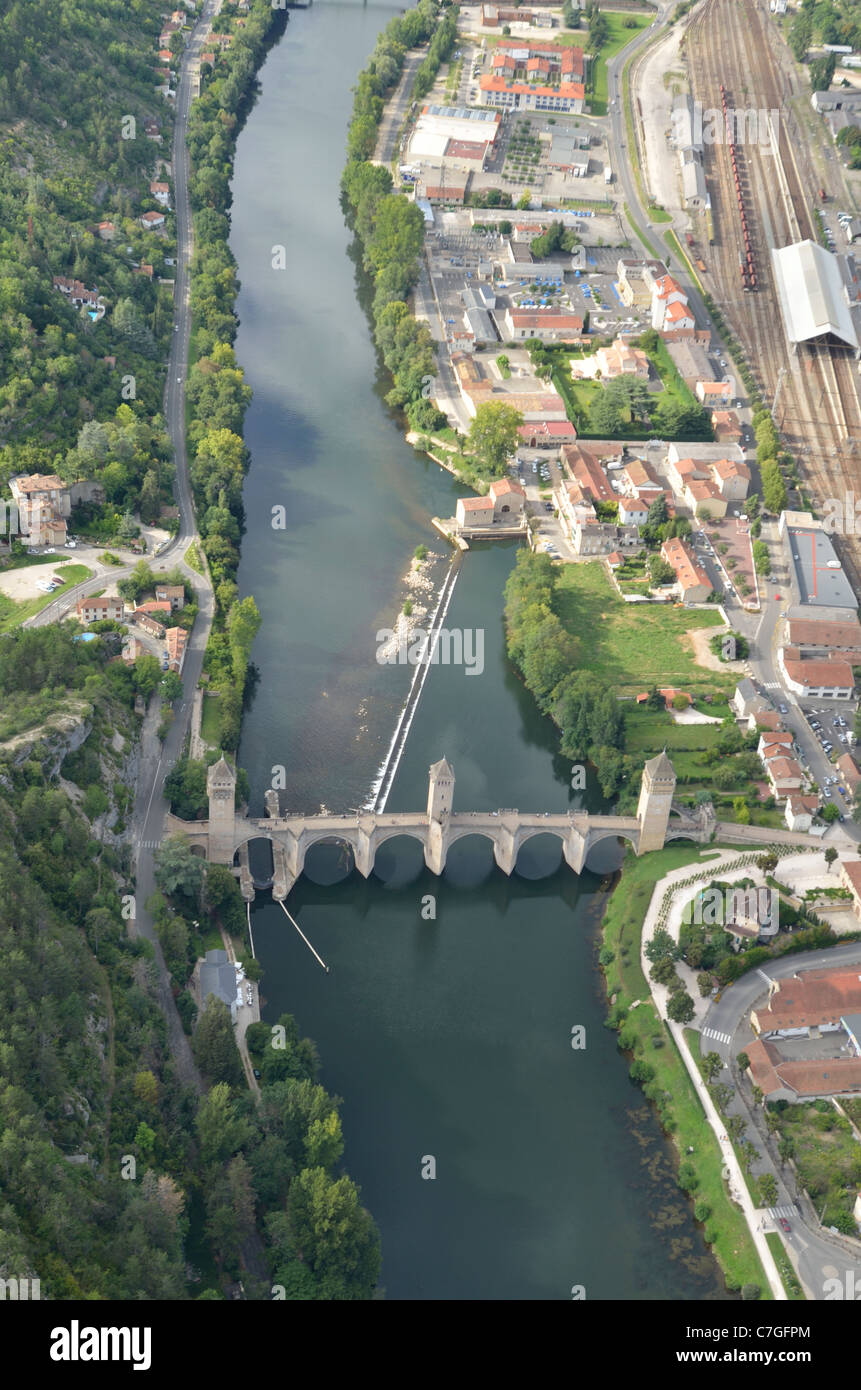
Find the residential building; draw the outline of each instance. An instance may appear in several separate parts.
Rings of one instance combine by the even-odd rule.
[[[504,318],[506,332],[510,340],[524,340],[530,338],[537,338],[543,341],[577,341],[583,334],[583,319],[571,311],[562,309],[549,310],[514,310],[508,308]]]
[[[840,884],[852,894],[853,910],[855,917],[861,919],[861,860],[848,860],[842,862],[840,868]]]
[[[152,211],[148,211],[139,218],[140,224],[147,230],[154,230],[163,227],[166,220],[163,213]]]
[[[769,759],[765,766],[765,772],[772,794],[777,800],[781,800],[793,792],[801,788],[804,780],[802,768],[795,758],[776,756]]]
[[[597,457],[577,444],[563,447],[561,451],[564,465],[572,479],[591,500],[612,502],[616,502],[616,495],[605,472],[598,461]]]
[[[707,407],[712,408],[722,405],[729,405],[735,394],[735,384],[733,379],[727,378],[721,381],[705,380],[698,380],[695,387],[695,394],[698,400]]]
[[[165,208],[169,207],[170,195],[169,185],[165,182],[155,180],[150,182],[149,186],[151,195]]]
[[[154,600],[148,600],[138,605],[133,611],[133,615],[136,619],[142,614],[152,615],[157,614],[169,615],[172,610],[172,606],[169,600],[156,599]]]
[[[673,568],[682,601],[686,604],[693,604],[705,602],[714,590],[706,572],[686,542],[680,538],[675,537],[663,542],[660,553],[663,559]]]
[[[837,758],[836,765],[851,795],[854,796],[861,782],[861,771],[852,755],[848,752]]]
[[[812,796],[805,796],[798,793],[791,793],[786,800],[784,811],[785,822],[789,830],[793,831],[808,832],[811,828],[812,822],[819,807],[818,797]]]
[[[646,353],[639,349],[629,346],[623,339],[617,338],[610,346],[599,348],[592,356],[570,359],[571,372],[574,377],[611,379],[623,375],[631,376],[641,379],[647,379],[649,375],[649,362]]]
[[[750,1014],[751,1025],[761,1038],[780,1038],[804,1036],[814,1036],[819,1033],[840,1030],[842,1016],[858,1012],[861,1007],[861,971],[856,967],[838,967],[802,971],[792,977],[772,978],[766,1004],[757,1006]],[[849,861],[841,866],[841,881],[856,893],[855,881],[861,869],[861,861]],[[847,875],[846,870],[851,867],[853,875]]]
[[[184,662],[188,635],[184,628],[177,627],[166,628],[165,635],[165,648],[168,659],[169,669],[181,675]]]
[[[741,460],[723,459],[710,464],[710,474],[722,497],[729,501],[740,501],[747,497],[751,477],[750,468]]]
[[[781,1100],[798,1103],[842,1095],[856,1095],[861,1089],[861,1058],[853,1056],[811,1060],[784,1059],[776,1044],[755,1039],[746,1049],[750,1065],[749,1072],[752,1084],[759,1088],[765,1100],[775,1102]],[[776,4],[785,6],[785,0],[772,0]]]
[[[852,696],[854,685],[852,666],[844,659],[833,655],[827,659],[815,658],[804,659],[800,650],[793,647],[781,647],[778,651],[778,666],[788,688],[804,698],[835,699],[849,700]]]
[[[729,702],[737,717],[745,718],[752,713],[762,708],[766,708],[768,704],[760,690],[750,678],[744,677],[737,685],[734,693]]]
[[[736,413],[731,410],[718,409],[711,412],[711,423],[716,439],[720,442],[737,444],[742,440],[743,433],[739,419]]]
[[[467,497],[458,499],[456,509],[456,518],[459,529],[470,529],[478,527],[492,527],[494,520],[495,509],[492,500],[488,497]]]
[[[523,445],[530,448],[558,448],[561,444],[576,441],[576,428],[568,421],[554,421],[542,420],[537,422],[525,423],[519,427],[518,433]]]
[[[645,525],[648,519],[648,507],[638,498],[634,499],[626,497],[620,497],[618,505],[618,515],[620,524],[637,526]]]
[[[662,261],[620,258],[616,268],[618,279],[617,287],[621,300],[629,307],[645,308],[651,305],[654,285],[669,273]]]
[[[156,601],[169,603],[171,612],[183,608],[185,604],[185,590],[183,584],[156,583],[155,592]]]
[[[727,503],[718,486],[709,478],[704,479],[692,478],[685,487],[683,495],[686,504],[695,516],[707,516],[712,519],[719,519],[726,515]]]
[[[104,315],[105,305],[97,289],[89,290],[81,281],[62,276],[53,276],[53,287],[63,294],[76,308],[85,307],[100,318]]]
[[[76,613],[79,620],[84,623],[107,619],[122,621],[125,615],[124,603],[122,599],[116,596],[84,597],[76,603]]]
[[[226,951],[219,949],[212,949],[207,951],[205,959],[200,966],[200,983],[201,1005],[205,1006],[207,999],[213,995],[224,1003],[230,1011],[231,1019],[235,1024],[237,1009],[236,972],[234,964],[229,961]]]
[[[113,240],[115,233],[115,225],[110,221],[101,221],[97,227],[97,231],[100,238],[105,241],[109,241]]]
[[[493,522],[505,525],[520,524],[526,509],[526,492],[522,486],[505,478],[491,482],[488,495],[493,507]]]
[[[165,634],[165,626],[150,614],[144,611],[137,610],[132,614],[132,619],[141,629],[157,639],[162,640]]]
[[[830,651],[843,653],[856,664],[861,655],[861,625],[855,616],[847,611],[843,621],[830,621],[817,617],[817,609],[809,609],[810,617],[802,618],[790,618],[787,623],[788,644],[793,647],[817,651],[826,654]]]
[[[67,518],[71,512],[71,490],[57,475],[18,475],[10,479],[9,486],[18,514],[17,527],[33,547],[65,545],[67,538]]]
[[[679,302],[673,302],[666,305],[663,321],[659,326],[664,333],[686,331],[692,331],[696,326],[694,317],[686,305]]]

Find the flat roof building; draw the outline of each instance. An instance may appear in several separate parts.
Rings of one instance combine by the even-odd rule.
[[[809,607],[825,607],[856,611],[857,599],[834,549],[830,536],[820,528],[788,525],[784,530],[784,541],[791,567],[795,587],[801,605]]]

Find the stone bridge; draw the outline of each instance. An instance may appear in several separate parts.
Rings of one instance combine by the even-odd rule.
[[[443,874],[449,847],[467,835],[479,835],[492,842],[495,864],[508,875],[513,872],[521,846],[536,835],[549,834],[560,839],[565,862],[578,874],[584,869],[590,849],[603,839],[621,837],[629,841],[638,854],[661,847],[670,838],[687,838],[707,843],[714,823],[704,811],[694,816],[671,805],[676,776],[665,753],[646,764],[637,815],[628,817],[593,815],[583,812],[544,813],[509,810],[453,813],[454,774],[445,759],[431,766],[427,812],[361,813],[350,815],[281,815],[276,791],[266,792],[266,816],[256,820],[235,814],[235,772],[223,758],[208,770],[209,821],[187,822],[168,815],[167,833],[183,833],[194,848],[211,861],[234,867],[237,854],[244,897],[254,898],[254,885],[248,866],[248,844],[256,838],[270,841],[274,862],[273,897],[283,901],[303,871],[308,850],[319,843],[340,843],[350,846],[357,870],[366,878],[373,872],[377,849],[395,836],[407,836],[421,843],[427,868],[435,874]]]

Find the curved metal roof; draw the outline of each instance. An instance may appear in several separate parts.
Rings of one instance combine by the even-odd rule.
[[[856,349],[860,346],[844,294],[842,279],[836,257],[813,241],[808,240],[771,251],[772,262],[786,335],[791,343],[811,341],[830,335]]]

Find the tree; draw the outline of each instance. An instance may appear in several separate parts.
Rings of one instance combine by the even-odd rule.
[[[193,1048],[197,1062],[204,1074],[212,1081],[222,1081],[237,1088],[243,1084],[244,1076],[240,1055],[237,1048],[229,1009],[221,999],[214,995],[209,995],[200,1014],[193,1041]]]
[[[182,680],[178,673],[169,670],[165,672],[160,681],[160,690],[165,701],[172,703],[183,696],[183,687]]]
[[[720,1055],[711,1050],[702,1060],[702,1069],[709,1083],[714,1082],[723,1068],[723,1062]]]
[[[668,959],[675,962],[679,957],[679,948],[665,927],[658,927],[645,947],[644,952],[649,962],[656,963],[662,959]]]
[[[820,809],[818,813],[821,819],[827,823],[832,823],[839,819],[839,811],[837,806],[832,802],[828,802]]]
[[[695,1010],[694,1001],[685,990],[672,995],[668,1002],[667,1015],[673,1021],[683,1024],[690,1022],[694,1016]]]
[[[750,1066],[750,1060],[746,1052],[742,1051],[737,1055],[737,1063],[741,1071],[744,1072],[748,1070]]]
[[[231,1097],[229,1085],[218,1080],[200,1100],[195,1121],[204,1166],[225,1162],[249,1141],[251,1131],[248,1121],[241,1117],[237,1104]]]
[[[836,860],[838,856],[838,851],[832,845],[826,848],[824,855],[825,861],[829,868]]]
[[[512,406],[500,403],[486,402],[478,406],[468,434],[469,446],[479,459],[491,477],[500,477],[504,472],[508,458],[515,453],[519,439],[518,431],[523,422],[522,413]]]
[[[179,893],[195,902],[199,900],[204,874],[205,860],[194,854],[184,835],[173,835],[165,839],[155,853],[155,880],[164,893],[170,894]]]
[[[302,1169],[291,1185],[288,1201],[288,1216],[293,1237],[298,1251],[318,1280],[329,1292],[324,1296],[342,1299],[368,1299],[376,1286],[380,1268],[379,1237],[370,1215],[360,1204],[358,1188],[347,1176],[333,1180],[322,1167]]]

